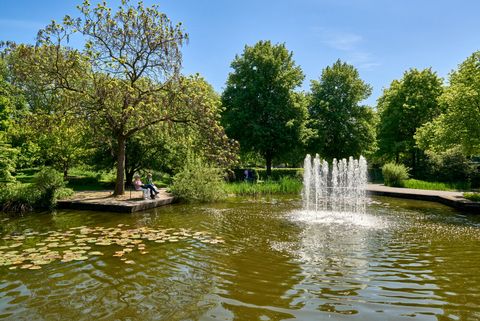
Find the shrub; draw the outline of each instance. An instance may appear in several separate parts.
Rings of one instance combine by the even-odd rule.
[[[390,163],[386,163],[382,168],[382,173],[384,180],[384,184],[387,186],[402,187],[404,179],[405,181],[409,176],[407,167],[402,164]]]
[[[34,179],[34,187],[41,195],[37,205],[37,207],[44,208],[52,208],[56,203],[56,194],[58,189],[65,187],[65,182],[61,173],[51,168],[45,167],[41,171],[37,173]]]
[[[211,167],[199,160],[189,160],[183,169],[173,177],[173,183],[170,189],[170,192],[183,201],[190,202],[209,202],[219,200],[224,196],[223,185],[223,172],[216,168]]]
[[[32,188],[30,184],[24,184],[16,183],[14,184],[9,184],[3,185],[0,189],[0,202],[2,211],[9,212],[22,213],[26,212],[31,211],[36,207],[41,197],[40,191]]]
[[[468,180],[472,174],[472,168],[469,161],[464,154],[459,148],[453,148],[441,153],[427,152],[428,160],[429,176],[433,177],[437,180],[447,182],[455,182]]]
[[[472,200],[470,201],[480,202],[480,193],[464,193],[463,196],[467,199]]]

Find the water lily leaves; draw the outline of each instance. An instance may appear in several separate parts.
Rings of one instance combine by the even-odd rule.
[[[7,235],[2,238],[7,244],[0,245],[0,266],[7,266],[12,269],[39,269],[44,265],[54,262],[58,260],[63,263],[86,260],[93,256],[103,256],[103,252],[92,250],[92,246],[120,246],[123,250],[115,251],[113,255],[128,264],[136,264],[133,260],[124,257],[138,253],[142,255],[148,254],[146,241],[159,244],[166,243],[175,243],[189,239],[198,241],[207,244],[225,243],[221,237],[212,237],[208,232],[202,231],[193,232],[189,229],[159,228],[140,227],[127,229],[128,224],[119,224],[115,227],[91,227],[83,226],[70,228],[65,231],[55,231],[41,232],[28,231],[21,235]],[[20,247],[29,247],[19,250],[14,250]]]

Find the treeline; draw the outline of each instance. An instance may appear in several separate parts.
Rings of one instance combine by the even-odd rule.
[[[262,41],[250,46],[234,58],[224,91],[219,95],[200,75],[186,76],[181,74],[181,48],[189,38],[181,24],[174,24],[155,5],[150,7],[126,1],[115,11],[102,4],[94,6],[84,1],[77,18],[66,17],[61,23],[53,22],[39,32],[36,45],[4,43],[0,63],[0,181],[14,181],[17,169],[46,165],[59,169],[67,179],[70,168],[83,164],[98,171],[116,169],[115,194],[123,194],[125,181],[130,182],[135,172],[153,169],[173,174],[181,172],[191,159],[200,159],[205,166],[224,168],[259,165],[266,166],[268,176],[273,165],[299,167],[306,153],[318,153],[326,159],[365,155],[373,166],[379,167],[390,162],[405,164],[414,178],[451,181],[475,179],[474,160],[480,153],[480,51],[471,55],[451,73],[447,82],[430,69],[411,69],[385,89],[376,106],[367,106],[361,103],[371,95],[372,87],[363,80],[354,66],[339,60],[322,70],[318,80],[312,80],[308,93],[298,89],[306,77],[285,45]],[[71,37],[82,40],[84,48],[73,48],[68,44]]]
[[[373,89],[361,79],[355,67],[339,60],[332,65],[323,69],[319,79],[311,81],[309,92],[296,92],[304,77],[301,68],[295,64],[292,53],[287,50],[283,44],[275,45],[268,41],[262,41],[252,46],[246,46],[242,55],[236,57],[232,64],[233,71],[229,76],[222,100],[225,109],[222,120],[228,135],[239,141],[244,161],[248,161],[248,155],[262,156],[268,172],[272,163],[299,166],[306,153],[319,153],[322,158],[329,159],[363,155],[367,157],[371,165],[378,168],[387,163],[403,164],[413,178],[451,182],[470,181],[476,185],[480,184],[478,161],[480,154],[480,52],[474,53],[463,62],[450,75],[447,83],[430,68],[422,70],[412,69],[405,71],[401,79],[394,80],[377,101],[377,106],[361,105],[370,95]]]

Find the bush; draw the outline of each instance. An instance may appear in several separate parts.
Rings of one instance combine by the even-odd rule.
[[[209,202],[219,200],[224,196],[223,184],[223,172],[216,168],[211,167],[199,160],[189,160],[183,169],[173,177],[173,183],[170,189],[170,192],[183,201],[190,202]]]
[[[2,211],[9,212],[22,213],[26,212],[31,211],[36,207],[39,202],[41,195],[39,191],[35,189],[34,190],[30,184],[24,184],[17,183],[13,184],[8,184],[1,186],[0,191],[0,202]]]
[[[2,211],[9,212],[21,213],[38,209],[52,208],[56,204],[56,200],[61,197],[66,197],[72,195],[74,192],[70,189],[64,188],[65,184],[62,174],[50,168],[44,168],[34,176],[34,183],[32,184],[13,183],[9,184],[5,184],[0,187],[0,205]]]
[[[403,164],[387,163],[382,168],[382,174],[384,179],[384,183],[386,186],[401,187],[403,186],[403,182],[409,177],[408,170]]]
[[[56,200],[57,190],[64,188],[66,183],[63,179],[63,175],[59,172],[51,168],[45,167],[41,171],[37,173],[34,179],[34,187],[41,195],[38,201],[37,207],[42,208],[52,208],[56,204]]]
[[[441,153],[437,153],[427,152],[428,160],[428,175],[435,178],[435,180],[446,182],[455,182],[468,180],[471,176],[473,171],[469,161],[464,154],[459,148],[453,148]]]
[[[470,201],[480,202],[480,193],[464,193],[463,196],[467,199],[472,200]]]

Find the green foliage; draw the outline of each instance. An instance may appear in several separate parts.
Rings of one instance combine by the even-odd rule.
[[[351,156],[358,157],[372,152],[375,146],[375,126],[376,120],[374,111],[369,107],[360,105],[361,102],[370,96],[372,88],[361,79],[357,69],[353,66],[339,60],[323,70],[319,81],[311,81],[311,97],[309,107],[309,119],[308,128],[313,132],[307,148],[312,152],[318,153],[325,159],[342,158]]]
[[[480,154],[480,56],[480,51],[477,51],[460,64],[457,70],[451,73],[449,79],[449,85],[445,90],[440,99],[441,104],[445,107],[445,112],[435,119],[431,120],[418,130],[416,134],[417,145],[421,148],[435,152],[442,152],[458,146],[460,147],[464,155],[468,157]]]
[[[38,202],[37,206],[41,208],[52,208],[56,203],[56,198],[57,192],[60,188],[64,188],[66,183],[63,179],[63,175],[54,169],[46,167],[36,174],[34,179],[33,188],[41,194],[40,198]]]
[[[409,178],[408,170],[403,164],[387,163],[382,168],[382,174],[384,179],[384,183],[386,186],[403,187],[404,181]]]
[[[467,190],[470,188],[470,184],[467,182],[448,183],[438,182],[432,182],[420,180],[412,179],[407,180],[403,181],[403,187],[408,188],[416,189],[435,190],[447,191],[462,190]]]
[[[173,177],[173,183],[170,189],[171,193],[183,201],[190,202],[210,202],[219,200],[224,196],[223,187],[223,174],[221,170],[210,166],[204,162],[197,159],[192,160],[188,160],[183,169]]]
[[[463,195],[466,199],[476,202],[480,202],[480,193],[475,193],[471,192],[473,193],[464,193]]]
[[[18,154],[18,150],[11,147],[11,145],[7,143],[2,132],[0,132],[0,182],[11,182],[16,179],[11,175],[15,170],[16,162],[16,158]]]
[[[297,180],[301,178],[303,174],[303,168],[273,168],[270,177],[267,177],[265,169],[256,169],[257,174],[259,179],[262,180],[266,180],[268,179],[272,181],[279,181],[283,178],[288,178],[297,179]]]
[[[412,168],[414,174],[416,174],[417,168],[423,158],[423,156],[416,146],[414,135],[418,128],[438,115],[442,112],[439,102],[439,98],[442,93],[442,79],[437,76],[431,69],[425,69],[421,71],[414,69],[405,72],[401,80],[395,80],[391,83],[390,87],[384,90],[383,94],[379,99],[377,108],[379,112],[378,138],[379,154],[383,159],[396,161],[405,163]]]
[[[251,196],[267,194],[299,194],[302,189],[302,182],[297,178],[286,177],[282,177],[280,180],[276,181],[267,180],[267,181],[256,183],[239,182],[235,183],[230,183],[225,185],[225,189],[228,194],[243,195],[251,195]]]
[[[74,195],[75,193],[73,189],[65,187],[57,189],[55,195],[55,199],[58,200],[64,199]]]
[[[0,202],[1,210],[7,212],[22,213],[30,211],[37,207],[41,198],[41,194],[40,191],[34,188],[29,184],[11,183],[13,184],[6,184],[0,188]]]
[[[436,180],[447,182],[467,181],[471,177],[473,170],[469,161],[459,147],[455,147],[442,152],[427,151],[428,161],[429,177],[435,177]]]
[[[225,91],[222,95],[222,101],[225,108],[222,119],[228,136],[239,141],[241,150],[245,152],[256,152],[264,157],[267,167],[267,172],[271,170],[273,158],[280,158],[291,151],[292,147],[301,144],[306,116],[306,107],[300,94],[296,94],[293,90],[301,85],[304,76],[300,68],[293,60],[292,53],[287,50],[284,44],[274,45],[269,41],[261,41],[252,46],[245,46],[242,56],[236,56],[231,65],[233,72],[229,74]]]
[[[134,5],[126,0],[114,11],[105,4],[96,6],[84,1],[79,7],[80,17],[65,16],[62,23],[53,22],[38,33],[38,46],[18,46],[14,61],[20,61],[18,72],[24,78],[31,79],[36,78],[44,81],[37,82],[53,92],[64,91],[79,103],[75,113],[84,116],[93,128],[98,141],[111,139],[116,141],[117,173],[115,194],[124,194],[124,152],[126,140],[137,132],[159,122],[188,122],[196,117],[187,117],[197,112],[201,118],[201,111],[186,104],[174,103],[178,92],[182,91],[179,75],[181,60],[181,47],[187,38],[180,23],[175,25],[159,10],[157,4],[146,8],[141,1]],[[82,52],[70,47],[67,42],[73,34],[81,37],[85,45]]]

